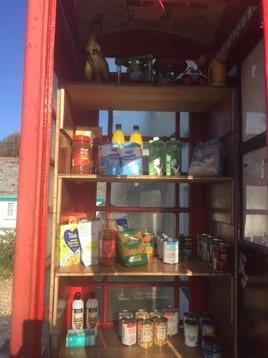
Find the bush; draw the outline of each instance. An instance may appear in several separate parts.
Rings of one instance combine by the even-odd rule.
[[[13,275],[14,257],[15,234],[13,231],[12,231],[5,231],[0,234],[0,275],[5,277]]]

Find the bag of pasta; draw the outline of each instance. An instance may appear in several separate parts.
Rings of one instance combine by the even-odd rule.
[[[123,265],[128,267],[137,266],[148,265],[148,260],[143,241],[142,233],[138,229],[132,228],[124,228],[122,231],[118,232],[117,247],[118,256],[120,261]]]

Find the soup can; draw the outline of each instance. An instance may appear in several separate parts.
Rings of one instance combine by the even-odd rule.
[[[203,356],[205,358],[221,358],[222,356],[222,352],[223,348],[222,341],[218,336],[212,335],[214,336],[205,336],[202,338]]]
[[[137,321],[133,318],[131,316],[127,316],[127,317],[122,319],[122,336],[121,338],[122,344],[130,346],[136,344],[137,340]]]
[[[126,309],[127,310],[121,310],[118,314],[118,335],[121,336],[122,332],[122,320],[128,317],[129,318],[134,318],[134,313]]]
[[[169,238],[163,242],[163,261],[164,263],[173,264],[177,264],[179,261],[179,242],[177,239]]]
[[[179,309],[175,307],[169,306],[167,308],[163,308],[162,313],[163,311],[163,316],[167,318],[168,320],[168,326],[167,331],[168,335],[174,335],[178,333],[179,319]]]
[[[138,344],[140,347],[148,349],[148,348],[152,347],[153,343],[153,320],[149,319],[139,319],[137,324],[138,326],[138,335],[137,333],[138,339]]]
[[[158,317],[153,320],[153,341],[155,345],[160,346],[167,344],[167,335],[168,323],[168,319],[165,317]]]

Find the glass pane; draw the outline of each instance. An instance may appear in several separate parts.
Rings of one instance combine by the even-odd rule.
[[[180,137],[189,137],[189,113],[187,112],[180,112]]]
[[[96,206],[104,206],[106,203],[106,183],[98,182],[97,185],[97,191],[96,202]]]
[[[102,135],[108,135],[108,111],[106,110],[100,110],[99,113],[99,125],[102,129]]]
[[[264,60],[264,56],[263,41],[260,41],[256,47],[251,52],[242,64],[241,71],[242,104],[242,132],[243,142],[265,131],[266,129],[265,102],[265,83]]]
[[[182,173],[186,173],[188,172],[189,164],[189,143],[182,142],[181,154],[182,164],[181,162]]]
[[[179,298],[180,304],[180,308],[179,312],[180,314],[180,319],[183,320],[183,316],[185,312],[189,312],[189,288],[187,287],[181,287],[179,293],[180,291]]]
[[[180,213],[179,216],[179,234],[189,235],[189,214],[187,213]]]
[[[128,222],[128,226],[131,228],[136,228],[142,231],[146,228],[152,233],[156,235],[158,233],[164,232],[171,236],[175,236],[175,221],[176,219],[175,214],[169,213],[144,212],[133,212],[129,213],[117,212],[111,212],[111,219],[127,218]]]
[[[156,309],[160,310],[170,305],[174,306],[174,289],[171,287],[124,287],[120,288],[109,288],[108,293],[109,297],[108,306],[108,321],[116,320],[118,317],[118,312],[125,309],[135,312],[136,310],[141,308],[149,311],[150,312]]]
[[[131,134],[134,124],[139,125],[141,134],[146,137],[161,136],[166,136],[170,137],[175,133],[176,127],[175,125],[176,121],[176,116],[175,112],[159,112],[137,111],[113,111],[113,120],[114,118],[113,127],[114,130],[116,124],[122,124],[122,128],[126,136],[128,136]]]
[[[189,184],[185,183],[183,183],[179,185],[179,206],[184,208],[189,207]]]
[[[149,183],[113,183],[111,191],[111,203],[113,206],[142,207],[170,207],[175,206],[175,185],[173,184],[155,183],[157,182]]]
[[[268,246],[268,197],[267,174],[267,168],[266,149],[264,146],[263,148],[253,151],[244,155],[243,162],[243,196],[244,200],[243,207],[244,233],[244,239],[251,242],[259,245]]]

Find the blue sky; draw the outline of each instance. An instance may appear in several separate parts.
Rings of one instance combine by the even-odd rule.
[[[24,54],[26,16],[26,6],[27,0],[0,0],[0,69],[1,89],[2,87],[0,98],[0,140],[1,140],[8,135],[16,131],[20,131],[21,119],[22,92],[23,78]]]

